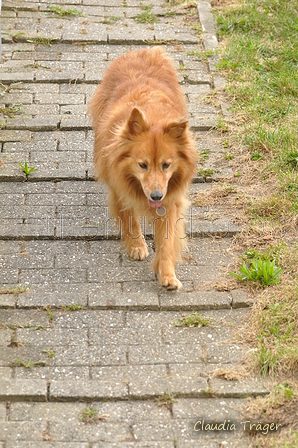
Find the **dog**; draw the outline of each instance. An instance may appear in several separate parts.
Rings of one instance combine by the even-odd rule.
[[[89,103],[88,112],[95,132],[94,155],[95,177],[101,182],[105,182],[109,188],[109,209],[120,225],[121,237],[130,256],[136,260],[144,260],[148,255],[148,249],[141,231],[139,216],[148,218],[153,223],[156,255],[152,265],[160,284],[168,289],[178,289],[182,286],[175,274],[176,261],[180,259],[182,251],[185,246],[185,223],[183,216],[189,204],[187,200],[187,191],[196,167],[197,153],[188,126],[187,113],[184,94],[179,86],[174,66],[164,50],[160,48],[154,47],[129,52],[113,61],[107,71],[102,82],[93,95]]]

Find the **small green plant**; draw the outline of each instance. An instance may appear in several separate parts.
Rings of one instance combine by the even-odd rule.
[[[88,407],[84,409],[79,416],[80,419],[85,423],[95,423],[98,419],[98,409]]]
[[[178,401],[174,399],[176,398],[175,397],[174,393],[172,396],[170,393],[164,393],[164,394],[156,398],[155,401],[158,405],[159,407],[164,406],[166,406],[167,409],[171,411],[174,403]]]
[[[54,320],[53,319],[53,315],[51,310],[48,306],[46,309],[46,311],[49,313],[50,321]]]
[[[30,43],[32,43],[44,45],[51,46],[53,42],[59,40],[56,38],[44,38],[40,36],[36,39],[30,40],[28,38],[27,42]]]
[[[117,22],[122,19],[121,17],[113,16],[107,16],[109,17],[105,17],[102,23],[105,24],[112,25],[116,23]]]
[[[77,16],[75,17],[83,16],[83,14],[79,12],[76,8],[71,8],[65,9],[59,6],[48,5],[47,8],[49,11],[49,12],[54,14],[59,15],[60,19],[61,17],[70,16]]]
[[[207,326],[211,324],[210,319],[202,317],[198,312],[194,312],[189,315],[189,316],[179,319],[178,322],[174,322],[173,325],[176,326],[199,327],[200,329],[200,327]]]
[[[283,270],[275,265],[275,261],[265,260],[260,258],[256,259],[252,259],[248,265],[244,261],[239,269],[240,274],[235,273],[230,271],[230,274],[239,280],[244,281],[248,280],[260,283],[263,287],[279,283],[280,279],[278,279]]]
[[[234,159],[235,155],[231,153],[228,153],[228,152],[224,154],[224,156],[226,160],[230,160]]]
[[[141,2],[140,1],[140,6],[143,11],[151,11],[153,7],[153,5],[149,4],[150,5],[146,5]]]
[[[14,104],[7,106],[0,107],[0,114],[2,114],[8,116],[9,118],[13,118],[15,117],[14,114],[21,114],[21,107],[20,109],[21,104],[19,103],[15,103],[17,104]]]
[[[210,149],[205,149],[199,152],[199,160],[204,162],[205,161],[209,159],[210,151]]]
[[[40,68],[51,69],[51,67],[39,64],[40,63],[37,62],[30,64],[24,66],[27,67],[36,68],[36,69]]]
[[[48,354],[49,357],[51,358],[55,357],[55,352],[54,352],[50,350],[44,350],[41,352]]]
[[[0,289],[0,294],[16,294],[23,293],[27,292],[28,288],[27,286],[23,286],[19,285],[14,287],[12,286],[11,286],[8,288],[6,288]]]
[[[212,169],[206,169],[200,168],[198,171],[198,175],[200,175],[204,177],[213,175],[215,171]]]
[[[254,161],[256,161],[264,157],[263,156],[258,150],[254,150],[256,151],[253,151],[251,155],[251,159]]]
[[[46,365],[46,361],[45,360],[41,360],[36,362],[32,362],[30,358],[29,361],[27,363],[21,360],[16,359],[14,362],[14,365],[21,366],[26,368],[30,368],[36,366],[44,366]]]
[[[148,11],[144,11],[144,12],[137,15],[133,17],[136,22],[139,23],[157,23],[158,21],[157,17],[152,13]]]
[[[34,167],[29,168],[27,163],[25,160],[25,165],[23,166],[20,161],[19,164],[26,175],[27,176],[32,172],[36,171],[37,170],[39,169]]]
[[[79,304],[71,304],[73,305],[68,305],[64,307],[66,311],[77,311],[83,309],[83,306]]]

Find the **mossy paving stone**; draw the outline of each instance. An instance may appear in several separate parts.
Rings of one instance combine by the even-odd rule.
[[[217,134],[208,132],[215,125],[220,108],[206,104],[202,98],[212,91],[212,73],[198,54],[216,46],[208,2],[198,2],[204,39],[193,29],[181,24],[187,12],[179,7],[172,18],[157,0],[150,2],[159,21],[152,24],[138,24],[133,17],[143,11],[139,1],[130,0],[126,8],[121,0],[109,3],[104,0],[73,0],[71,7],[85,14],[81,17],[46,17],[47,4],[38,2],[3,2],[2,29],[13,28],[3,38],[4,63],[0,69],[2,78],[0,101],[5,105],[22,104],[24,111],[14,118],[4,117],[7,127],[0,132],[0,159],[4,165],[0,170],[1,217],[0,221],[1,287],[6,290],[20,285],[29,287],[27,291],[0,295],[0,337],[1,341],[0,370],[2,381],[0,412],[0,448],[186,448],[245,447],[249,444],[243,433],[198,435],[192,428],[199,417],[221,422],[227,419],[240,420],[244,396],[265,394],[268,390],[260,383],[249,381],[226,381],[213,375],[220,368],[232,369],[246,353],[247,348],[233,341],[234,330],[247,315],[253,300],[241,289],[225,292],[214,290],[214,284],[223,278],[238,255],[230,250],[231,236],[239,231],[230,210],[209,204],[208,209],[193,204],[193,223],[186,226],[190,236],[190,252],[176,270],[185,288],[180,292],[167,292],[158,285],[150,266],[154,253],[151,238],[152,229],[148,228],[149,259],[142,263],[133,262],[121,249],[117,229],[110,223],[107,241],[104,227],[97,225],[106,218],[106,188],[95,183],[93,169],[93,132],[86,117],[87,103],[112,60],[131,49],[161,43],[174,59],[179,81],[189,104],[190,124],[195,134],[198,151],[209,152],[202,169],[216,169],[213,175],[197,175],[190,190],[190,200],[213,188],[216,181],[224,181],[232,176]],[[208,321],[207,326],[190,328],[173,325],[195,310]],[[85,424],[79,414],[89,406],[96,408],[102,419],[93,424]],[[163,394],[170,394],[170,406],[158,406],[154,399]],[[26,178],[18,164],[26,162],[37,169]],[[113,25],[101,23],[105,16],[124,17]],[[23,366],[30,363],[45,361],[47,365]],[[63,2],[58,5],[65,9],[71,6]],[[38,42],[25,42],[40,37]]]

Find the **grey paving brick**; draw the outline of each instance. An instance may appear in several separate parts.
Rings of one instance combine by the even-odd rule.
[[[33,421],[40,420],[40,416],[42,415],[44,420],[58,421],[62,418],[66,420],[75,422],[79,419],[79,414],[85,409],[86,405],[85,403],[44,403],[40,402],[36,403],[20,402],[12,402],[10,409],[10,421]]]
[[[173,418],[192,419],[198,419],[203,418],[207,421],[217,421],[221,422],[228,418],[231,421],[239,419],[241,408],[245,404],[245,400],[240,400],[233,398],[225,398],[224,400],[219,398],[200,398],[196,399],[192,398],[180,399],[173,403]]]
[[[50,401],[66,401],[88,400],[86,401],[95,400],[117,398],[124,398],[128,396],[128,388],[126,384],[120,381],[114,382],[109,379],[105,381],[101,379],[100,381],[93,380],[77,381],[56,381],[51,384],[50,393]]]
[[[91,286],[88,300],[89,306],[99,308],[114,307],[126,309],[127,308],[131,309],[136,308],[144,308],[157,309],[159,306],[158,294],[156,288],[156,283],[152,284],[152,289],[150,283],[146,283],[148,290],[144,291],[130,291],[126,285],[126,290],[122,292],[120,284],[106,284],[94,286]]]
[[[1,329],[0,330],[0,345],[4,345],[6,346],[10,343],[11,339],[11,332],[7,330]]]
[[[123,328],[117,329],[113,328],[109,329],[107,328],[103,329],[95,328],[91,328],[89,332],[89,340],[91,345],[98,345],[103,344],[112,346],[115,345],[123,345],[130,346],[135,345],[150,344],[154,343],[157,344],[161,344],[163,340],[162,337],[162,328],[157,326],[149,326],[149,328],[142,328],[141,333],[138,328]]]
[[[6,130],[2,130],[1,133],[0,138],[0,142],[21,142],[30,141],[31,139],[31,135],[30,131],[22,131],[14,130],[16,131]]]
[[[86,195],[74,194],[61,194],[57,193],[55,194],[29,194],[26,201],[26,205],[41,205],[39,204],[48,205],[86,205]]]
[[[6,327],[18,327],[37,326],[41,325],[48,326],[49,322],[49,314],[45,311],[37,311],[33,313],[29,310],[1,310],[0,317],[0,325]]]
[[[212,378],[210,381],[210,386],[216,395],[223,397],[240,397],[244,398],[250,396],[265,395],[269,393],[268,389],[261,381],[251,380],[250,379],[241,381],[229,381],[217,378]]]
[[[120,327],[120,328],[124,326],[124,315],[122,311],[109,310],[101,311],[92,310],[88,311],[83,310],[79,313],[69,312],[68,313],[62,312],[56,312],[54,316],[54,321],[55,327],[68,328],[99,328]]]
[[[8,367],[0,367],[0,375],[2,379],[11,379],[12,377],[12,368]]]
[[[76,94],[78,95],[70,94],[58,94],[44,93],[40,93],[38,92],[35,96],[35,102],[38,104],[57,104],[61,105],[76,104],[84,104],[85,102],[85,96],[82,94]]]
[[[86,269],[29,269],[23,268],[20,272],[19,279],[21,283],[28,284],[36,284],[67,283],[71,282],[74,283],[85,283],[87,274]]]
[[[55,255],[60,254],[67,255],[71,255],[84,253],[88,253],[88,242],[80,241],[25,241],[23,244],[23,250],[31,254],[42,254],[50,252]]]
[[[39,380],[31,380],[6,379],[2,379],[0,386],[0,400],[12,401],[23,400],[46,401],[47,391],[47,385],[45,381]]]
[[[59,286],[51,285],[47,286],[39,285],[40,284],[31,285],[29,292],[19,295],[17,301],[18,307],[27,308],[40,307],[45,307],[49,306],[56,307],[75,305],[87,306],[87,297],[89,289],[88,285],[75,283],[69,285],[60,283]]]
[[[177,293],[162,291],[160,296],[160,300],[161,308],[166,310],[169,309],[175,309],[179,310],[180,308],[192,310],[217,309],[231,309],[231,300],[228,293],[224,293],[216,291],[200,291],[186,292],[180,291]]]
[[[31,256],[23,252],[21,254],[5,255],[0,255],[0,268],[5,268],[9,269],[18,268],[20,269],[28,267],[33,268],[52,268],[54,264],[54,260],[52,255],[48,254],[43,254],[45,255],[40,254]]]
[[[247,293],[245,290],[240,289],[236,289],[231,291],[232,301],[232,307],[234,308],[238,308],[249,307],[253,305],[254,301]]]
[[[91,346],[89,347],[85,346],[70,346],[65,347],[57,346],[55,349],[55,356],[52,360],[52,364],[56,366],[75,366],[104,365],[122,365],[126,364],[126,351],[125,347],[109,346]]]
[[[46,430],[46,422],[35,422],[0,422],[0,439],[7,441],[6,446],[14,447],[15,448],[19,442],[23,444],[23,441],[31,441],[33,440],[39,442],[43,441],[43,436]]]
[[[43,346],[47,344],[52,346],[63,345],[85,345],[88,339],[87,329],[82,330],[74,329],[57,329],[49,328],[45,330],[23,329],[18,329],[15,336],[18,341],[28,345],[28,344],[39,345]]]
[[[69,442],[56,442],[44,441],[36,442],[32,440],[28,442],[24,441],[16,442],[7,442],[6,445],[7,448],[89,448],[90,444],[89,443],[79,442],[73,442],[75,443]]]
[[[1,294],[1,288],[0,290],[0,307],[10,308],[14,308],[16,304],[16,298],[17,296],[13,294]]]
[[[196,362],[200,362],[201,360],[202,353],[200,345],[179,345],[175,346],[159,345],[155,345],[147,345],[133,346],[129,347],[128,354],[130,364],[146,364],[167,363]]]
[[[29,369],[34,367],[33,363],[41,363],[44,365],[51,365],[51,359],[42,349],[53,350],[53,347],[48,344],[46,348],[39,346],[25,346],[21,345],[18,347],[14,346],[10,346],[2,347],[0,361],[0,365],[4,367],[14,367],[18,368],[21,363],[29,364],[28,370]]]
[[[1,403],[0,406],[0,421],[4,421],[6,418],[6,405],[5,403]]]
[[[0,276],[0,283],[9,284],[18,283],[18,270],[16,269],[1,269]]]
[[[24,205],[25,200],[25,196],[21,194],[17,195],[5,194],[0,194],[0,205],[3,206],[7,206],[19,204],[20,205]]]
[[[31,143],[27,142],[22,142],[4,143],[3,147],[3,151],[4,153],[8,153],[32,151],[41,151],[39,152],[48,151],[56,151],[57,149],[57,141],[42,141],[38,142]]]
[[[30,369],[22,367],[16,367],[14,370],[14,378],[19,379],[43,379],[47,381],[75,381],[79,380],[84,381],[89,381],[89,366],[82,366],[78,367],[74,366],[62,366],[48,367],[44,367],[35,367]]]
[[[52,440],[75,442],[73,441],[81,441],[96,442],[100,439],[103,442],[122,442],[125,440],[129,441],[129,440],[133,441],[133,437],[129,425],[118,423],[112,423],[101,421],[96,425],[86,425],[82,422],[78,422],[75,426],[70,422],[65,422],[50,422],[50,433],[52,436]]]
[[[59,116],[48,117],[44,117],[32,118],[29,117],[17,119],[17,118],[9,119],[7,120],[6,129],[27,129],[31,131],[48,131],[57,129],[60,122]]]

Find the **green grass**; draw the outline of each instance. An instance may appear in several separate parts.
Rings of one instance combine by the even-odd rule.
[[[135,16],[134,15],[134,20],[138,23],[144,24],[145,23],[156,23],[158,22],[158,18],[152,13],[149,11],[147,10],[143,12]]]
[[[26,42],[31,43],[43,45],[51,46],[53,42],[57,41],[59,39],[55,38],[44,38],[41,36],[40,36],[36,39],[30,39],[26,40]]]
[[[0,107],[0,114],[2,114],[7,116],[10,118],[14,118],[15,116],[15,114],[20,114],[22,113],[21,108],[21,104],[19,103],[15,103],[17,104],[12,104],[8,106],[4,106]]]
[[[48,354],[49,357],[51,358],[55,357],[55,352],[50,350],[44,350],[41,352]]]
[[[84,308],[82,305],[78,304],[71,304],[73,305],[68,305],[63,308],[67,311],[76,311],[80,310]]]
[[[256,161],[264,157],[269,161],[267,170],[276,174],[278,194],[287,196],[292,202],[291,213],[298,213],[298,189],[286,187],[290,185],[297,185],[298,157],[298,72],[297,68],[298,56],[298,12],[296,0],[240,0],[231,8],[226,8],[217,12],[217,27],[219,38],[225,40],[218,69],[223,70],[229,82],[228,89],[236,113],[240,113],[244,119],[238,136],[250,150],[252,160]]]
[[[201,327],[211,325],[210,319],[202,317],[198,312],[194,312],[189,315],[189,316],[179,319],[178,322],[174,322],[173,325],[176,326],[199,327],[200,328]]]
[[[113,25],[122,19],[121,17],[115,16],[109,16],[105,17],[102,23],[104,24]]]
[[[49,11],[49,12],[54,14],[59,15],[60,18],[70,16],[74,16],[76,17],[83,16],[83,14],[79,12],[76,8],[71,8],[65,9],[59,6],[48,5],[47,8]]]
[[[25,362],[21,360],[16,359],[14,362],[15,367],[16,366],[19,366],[27,368],[31,368],[35,366],[44,366],[46,365],[46,361],[45,360],[41,360],[36,362],[32,362],[30,358],[28,362]]]
[[[88,407],[84,409],[79,416],[80,419],[85,423],[96,423],[94,422],[98,421],[98,409]]]
[[[157,403],[159,407],[164,406],[170,411],[172,411],[173,404],[177,401],[174,394],[172,395],[169,393],[164,393],[164,394],[156,398],[155,401]]]

